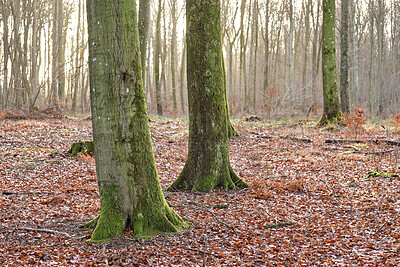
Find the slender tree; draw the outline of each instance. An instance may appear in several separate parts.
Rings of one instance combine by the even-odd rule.
[[[145,89],[146,87],[146,81],[145,83],[146,71],[147,46],[148,38],[148,34],[150,19],[150,0],[139,0],[139,7],[138,20],[139,34],[141,58],[142,71],[142,75],[144,84]]]
[[[265,22],[264,43],[265,43],[264,54],[265,65],[264,74],[263,97],[264,95],[263,103],[266,103],[268,99],[267,99],[269,84],[269,78],[270,70],[269,66],[270,48],[269,32],[270,14],[270,0],[267,0],[265,6]],[[268,117],[270,117],[270,113],[271,107],[268,107]]]
[[[2,107],[4,110],[7,106],[8,98],[8,71],[9,55],[10,57],[9,50],[9,28],[8,21],[10,10],[10,3],[6,0],[0,0],[0,4],[2,21],[3,30],[2,28],[3,51],[3,69],[2,67],[3,75],[3,82],[1,86],[2,86],[3,91],[1,92],[1,101]]]
[[[378,65],[377,75],[378,80],[376,96],[377,96],[378,110],[378,116],[382,116],[384,114],[386,105],[385,94],[386,91],[384,85],[383,70],[384,72],[384,57],[385,35],[385,5],[384,0],[378,0],[377,28],[377,33],[378,41],[377,39],[378,57],[377,63]]]
[[[309,73],[308,69],[309,65],[308,63],[309,59],[308,57],[309,53],[309,49],[308,49],[310,41],[311,34],[310,33],[310,20],[311,10],[312,0],[306,0],[305,3],[305,23],[304,42],[304,46],[303,67],[303,75],[302,79],[303,89],[303,110],[307,109],[306,105],[307,101],[307,95],[309,86],[308,83],[308,73]]]
[[[171,6],[171,19],[172,23],[171,40],[170,62],[171,68],[171,74],[172,90],[173,108],[176,113],[177,111],[177,104],[176,83],[176,69],[177,47],[177,36],[176,38],[177,32],[177,12],[176,8],[177,4],[177,0],[171,0],[170,4]]]
[[[258,0],[255,0],[254,3],[254,22],[253,20],[254,26],[255,43],[254,56],[253,76],[252,93],[252,97],[253,111],[256,112],[256,107],[257,84],[257,77],[258,61],[257,63],[258,56],[258,52],[259,26],[259,9]]]
[[[134,230],[135,236],[150,236],[165,232],[176,232],[187,224],[170,208],[164,198],[157,174],[151,143],[142,77],[139,40],[135,0],[87,0],[89,44],[90,87],[96,168],[101,201],[100,215],[89,224],[95,227],[91,240],[99,241],[109,239],[122,233],[125,229],[130,228]]]
[[[162,76],[160,73],[160,68],[161,52],[162,48],[161,39],[161,26],[162,4],[162,0],[158,0],[158,9],[156,18],[155,41],[155,46],[153,54],[154,68],[155,90],[156,101],[157,107],[157,112],[159,116],[163,116],[163,107],[161,102],[161,98]]]
[[[78,24],[76,32],[76,39],[75,64],[74,87],[72,101],[72,112],[75,112],[76,108],[78,92],[78,87],[80,75],[81,67],[79,66],[80,64],[80,60],[79,60],[82,55],[80,47],[80,35],[81,15],[82,11],[81,4],[81,0],[79,0],[78,5]]]
[[[322,3],[323,16],[322,27],[322,65],[323,87],[324,111],[318,125],[321,126],[325,125],[336,118],[341,119],[337,82],[336,59],[335,36],[335,0],[323,0]]]
[[[181,110],[182,114],[185,114],[185,107],[184,88],[184,84],[185,70],[186,48],[186,42],[185,33],[184,33],[182,53],[181,57],[180,76],[180,96]]]
[[[319,22],[320,14],[320,0],[318,0],[317,5],[316,15],[312,16],[313,20],[314,31],[313,36],[312,58],[312,109],[316,110],[317,104],[316,89],[317,83],[317,79],[319,62],[318,57],[319,59],[321,45],[319,40],[320,40]]]
[[[293,0],[289,0],[289,45],[288,43],[289,49],[289,81],[290,101],[290,109],[291,115],[293,115],[294,109],[295,100],[294,79],[294,46],[293,48],[294,42],[293,43],[294,33],[294,19],[293,12],[294,14],[293,5]]]
[[[351,90],[352,102],[354,103],[358,103],[358,54],[357,49],[356,28],[356,17],[355,4],[356,6],[355,0],[349,0],[349,4],[350,6],[349,10],[350,14],[350,26],[351,56],[351,61],[350,59],[351,65]]]
[[[349,4],[348,0],[341,0],[341,35],[340,50],[341,54],[340,63],[340,100],[341,108],[342,112],[346,113],[350,113],[350,102],[349,81],[349,44],[348,40],[349,34],[349,25],[348,21],[349,13]]]
[[[187,52],[187,77],[189,101],[189,149],[186,163],[180,175],[169,188],[169,190],[182,189],[207,192],[219,186],[225,189],[248,186],[233,171],[229,161],[228,130],[229,126],[224,68],[222,49],[220,5],[220,0],[186,0]]]
[[[374,80],[374,67],[373,69],[374,61],[375,48],[374,41],[374,33],[375,13],[374,0],[369,0],[369,17],[370,19],[369,24],[370,50],[369,71],[369,97],[368,101],[369,105],[369,110],[370,114],[373,114],[373,101],[374,85],[375,87]]]

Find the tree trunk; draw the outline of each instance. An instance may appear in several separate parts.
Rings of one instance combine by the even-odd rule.
[[[38,10],[37,1],[33,1],[33,4],[32,2],[34,12],[33,13],[32,36],[31,60],[31,71],[30,75],[31,85],[32,91],[30,96],[29,97],[28,107],[28,111],[31,111],[34,107],[36,98],[35,96],[39,94],[40,90],[40,88],[38,84],[38,67],[38,63],[39,45],[38,39],[40,38],[39,32],[40,34],[40,32],[38,24]]]
[[[177,41],[176,37],[177,33],[177,27],[176,6],[177,2],[176,0],[172,0],[171,5],[171,18],[172,22],[171,43],[171,57],[170,61],[171,65],[171,73],[172,91],[173,107],[175,114],[177,111],[177,104],[176,85],[176,64],[175,59],[176,61],[177,47]]]
[[[181,110],[182,114],[185,114],[185,106],[184,89],[184,85],[185,69],[186,49],[186,43],[185,39],[186,39],[184,36],[182,54],[181,59],[180,78],[180,92]],[[185,34],[184,35],[185,37]]]
[[[9,8],[9,3],[5,1],[1,0],[0,0],[2,13],[3,27],[2,37],[3,41],[3,82],[2,87],[3,85],[3,90],[1,98],[2,109],[6,109],[8,102],[8,72],[9,50],[9,38],[8,29]]]
[[[350,103],[349,82],[348,80],[349,76],[349,63],[348,57],[349,59],[348,38],[349,28],[348,26],[349,4],[348,0],[341,0],[341,40],[340,45],[341,49],[340,68],[340,100],[341,108],[342,112],[349,114],[350,112]]]
[[[258,41],[259,35],[258,37],[259,27],[259,11],[258,0],[254,1],[254,24],[255,30],[254,28],[255,34],[255,43],[254,58],[253,77],[253,81],[252,90],[253,94],[252,99],[253,107],[253,111],[256,112],[256,107],[257,83],[257,71],[258,67],[257,63],[258,55]]]
[[[141,63],[142,67],[142,73],[144,88],[146,88],[146,84],[145,80],[146,74],[146,65],[147,67],[146,61],[147,57],[146,55],[147,49],[148,35],[150,16],[150,1],[148,0],[139,0],[139,7],[138,20],[139,34]]]
[[[76,35],[75,62],[74,84],[74,87],[72,101],[72,112],[76,112],[77,96],[78,95],[80,72],[81,68],[80,63],[80,57],[82,57],[83,51],[81,51],[80,44],[80,35],[81,15],[81,11],[82,13],[81,6],[81,0],[79,0],[78,5],[78,22]]]
[[[311,10],[312,0],[308,0],[305,5],[306,5],[305,10],[305,23],[304,44],[304,48],[303,69],[303,79],[302,77],[303,83],[303,110],[306,111],[307,109],[307,94],[309,93],[308,76],[308,65],[309,67],[308,60],[309,60],[308,55],[309,51],[310,33],[310,16]]]
[[[378,0],[378,9],[377,28],[377,32],[378,38],[377,42],[378,46],[378,81],[377,92],[378,112],[378,116],[381,117],[384,115],[385,109],[385,99],[386,91],[384,85],[383,69],[384,59],[384,44],[385,40],[384,36],[385,28],[385,23],[384,19],[385,13],[385,6],[383,0]]]
[[[91,240],[102,241],[119,235],[127,228],[133,229],[136,237],[143,237],[155,235],[166,232],[175,232],[187,225],[168,205],[164,198],[158,177],[151,142],[142,79],[139,39],[136,12],[135,0],[88,0],[87,4],[89,32],[89,53],[90,85],[96,166],[101,202],[100,214],[93,222],[95,227]]]
[[[13,42],[14,48],[12,60],[12,75],[14,95],[14,100],[17,107],[20,107],[22,104],[22,94],[21,71],[21,50],[22,52],[21,45],[20,35],[21,15],[21,10],[20,1],[12,1],[13,9],[12,7],[13,23],[14,38]]]
[[[358,101],[358,54],[357,50],[356,29],[356,23],[355,16],[356,18],[355,7],[355,0],[349,0],[350,6],[350,11],[351,25],[350,29],[351,49],[351,81],[352,103],[357,105]]]
[[[374,46],[374,15],[375,11],[374,4],[374,0],[369,0],[369,2],[370,22],[369,20],[370,26],[369,30],[370,32],[370,52],[369,73],[369,111],[372,116],[374,107],[373,103],[374,81],[374,71],[373,67],[374,63],[374,53],[375,55]]]
[[[322,116],[318,124],[320,126],[326,125],[327,123],[331,122],[336,118],[341,119],[337,82],[336,59],[335,36],[335,0],[323,0],[323,9],[322,44],[323,49],[322,52],[322,65],[323,87],[324,111]]]
[[[163,116],[163,107],[161,101],[161,85],[160,66],[161,48],[162,50],[161,43],[161,20],[162,4],[162,0],[158,0],[158,8],[156,20],[155,39],[155,47],[153,55],[154,65],[154,70],[155,88],[156,88],[155,92],[157,108],[157,112],[159,116]]]
[[[268,94],[269,82],[269,56],[270,52],[268,51],[270,50],[269,33],[270,10],[270,6],[269,4],[270,0],[266,0],[266,5],[265,16],[266,14],[265,21],[265,35],[264,33],[265,43],[264,54],[265,64],[264,77],[263,96],[264,94],[263,100],[264,106],[268,108],[268,118],[270,118],[271,112],[271,106],[267,104],[268,98],[267,99]]]
[[[290,103],[290,112],[293,116],[295,101],[294,78],[294,56],[293,41],[294,33],[293,4],[293,0],[289,0],[289,9],[290,7],[289,14],[289,19],[290,19],[289,23],[290,27],[289,32],[289,81]]]
[[[53,14],[52,45],[52,59],[51,57],[52,67],[51,88],[50,105],[53,106],[59,107],[59,101],[60,99],[59,94],[60,90],[58,89],[59,85],[58,79],[59,77],[59,67],[58,63],[59,57],[59,44],[60,39],[59,32],[59,19],[58,19],[60,11],[59,8],[60,6],[58,2],[62,0],[54,0],[53,5]]]
[[[240,41],[239,66],[240,70],[239,83],[239,97],[243,94],[245,101],[245,105],[244,110],[247,111],[246,102],[247,98],[246,67],[246,49],[245,42],[244,37],[245,39],[245,35],[244,30],[245,32],[244,20],[245,14],[246,0],[241,0],[241,4],[240,31],[240,35],[239,37]]]
[[[187,77],[189,100],[189,147],[187,161],[180,175],[169,188],[169,190],[182,189],[197,191],[208,192],[219,186],[226,189],[238,186],[242,187],[247,186],[233,171],[229,161],[228,130],[228,114],[226,98],[226,88],[223,62],[220,17],[220,0],[186,0],[187,30]]]
[[[312,62],[312,106],[314,110],[317,108],[317,99],[316,94],[317,80],[318,70],[319,60],[317,59],[319,55],[318,50],[319,52],[318,45],[321,47],[319,39],[320,34],[319,29],[320,5],[320,0],[318,0],[317,4],[317,8],[316,19],[314,15],[313,18],[313,22],[314,28],[313,41]]]
[[[56,20],[58,20],[57,26],[58,36],[59,37],[57,41],[58,49],[57,48],[58,53],[57,65],[58,73],[57,71],[58,77],[58,99],[60,106],[65,106],[65,60],[66,38],[66,33],[68,26],[68,21],[65,17],[64,10],[64,5],[63,0],[57,0],[59,6]]]

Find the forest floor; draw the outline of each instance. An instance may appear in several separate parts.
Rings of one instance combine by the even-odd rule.
[[[99,214],[99,200],[93,155],[69,156],[67,152],[74,141],[92,139],[91,120],[44,118],[18,118],[0,119],[0,266],[38,265],[43,266],[125,265],[130,266],[317,266],[324,265],[347,266],[399,266],[400,262],[400,147],[393,143],[378,140],[399,140],[400,134],[393,130],[383,130],[380,125],[367,126],[358,133],[347,127],[323,131],[314,127],[315,122],[309,121],[294,122],[238,119],[232,122],[241,135],[230,141],[231,161],[234,171],[250,185],[250,189],[224,192],[218,189],[208,194],[195,194],[187,192],[165,192],[165,197],[183,219],[192,223],[192,227],[180,233],[154,237],[149,240],[135,239],[131,230],[122,236],[106,243],[89,242],[90,232],[81,226]],[[163,190],[170,185],[183,168],[187,151],[188,121],[162,119],[150,122],[155,157]],[[340,143],[338,139],[355,140],[360,142]],[[227,208],[216,208],[225,203]],[[329,144],[325,140],[337,140]]]

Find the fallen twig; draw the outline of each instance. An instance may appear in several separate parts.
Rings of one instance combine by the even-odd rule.
[[[368,142],[371,143],[377,144],[381,143],[385,143],[389,145],[398,146],[400,146],[400,142],[399,141],[385,140],[378,140],[380,139],[372,140],[363,141],[361,140],[356,140],[338,139],[329,139],[324,141],[326,144],[333,143],[338,143],[342,144],[347,143],[353,143],[364,144]]]
[[[286,178],[289,176],[285,175],[280,175],[276,176],[266,177],[265,179],[269,180],[273,180],[281,178]]]
[[[56,194],[53,192],[13,192],[3,191],[3,193],[1,194],[6,195],[21,195],[36,194]]]
[[[400,219],[400,216],[399,216],[394,219],[390,221],[387,221],[374,233],[377,234],[387,225],[389,225],[395,221],[399,219]]]
[[[349,143],[353,143],[364,144],[365,142],[361,140],[355,140],[339,139],[327,139],[329,140],[325,140],[326,145],[327,144],[334,143],[334,144],[336,143],[340,144]]]
[[[229,225],[222,221],[208,208],[203,204],[195,202],[195,201],[190,200],[190,201],[187,202],[187,203],[195,205],[203,208],[207,211],[220,223],[226,227],[232,230],[236,233],[236,231],[234,227]]]
[[[205,240],[204,250],[206,253],[207,249],[208,237],[207,225],[205,225],[205,235],[206,233]],[[206,266],[206,258],[207,260],[206,255],[208,254],[204,253],[203,257],[203,261],[202,265],[203,267]]]
[[[286,135],[288,136],[278,136],[283,139],[288,139],[290,140],[303,142],[307,143],[311,143],[314,142],[310,139],[306,138],[301,138],[293,137]]]
[[[388,150],[376,152],[367,152],[364,154],[369,155],[382,155],[388,153],[390,153],[394,151],[393,149],[389,150]]]
[[[37,147],[42,148],[44,147],[38,144],[38,143],[33,141],[27,137],[23,135],[23,134],[18,131],[15,132],[17,133],[22,137],[28,141],[36,145]]]
[[[8,219],[12,217],[12,216],[24,207],[28,200],[26,199],[18,209],[17,209],[13,212],[11,212],[13,213],[6,218]]]
[[[192,204],[195,205],[202,207],[208,208],[221,209],[228,208],[229,206],[230,205],[226,203],[222,204],[218,204],[213,206],[208,206],[201,203],[193,202],[195,201],[189,200],[189,201],[185,199],[186,200],[183,200],[179,203],[176,205],[174,205],[167,201],[170,207],[179,207],[186,203]]]
[[[197,249],[190,248],[184,247],[182,248],[188,250],[192,251],[199,252],[201,253],[210,255],[216,257],[220,258],[222,256],[216,255],[218,254],[215,254],[205,251]]]
[[[36,228],[19,227],[17,227],[13,229],[18,230],[32,231],[39,232],[43,232],[55,234],[61,234],[66,236],[70,238],[72,238],[74,237],[69,234],[64,232],[60,232],[55,230],[48,229]]]
[[[287,222],[283,222],[275,224],[269,224],[262,226],[265,228],[276,228],[286,226],[294,225],[294,222],[289,221]]]

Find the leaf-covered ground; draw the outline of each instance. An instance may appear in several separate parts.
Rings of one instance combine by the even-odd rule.
[[[87,242],[90,232],[80,227],[99,213],[99,201],[93,155],[69,156],[67,152],[72,142],[91,139],[91,124],[89,120],[53,119],[2,119],[0,126],[0,266],[18,266],[29,265],[52,266],[58,265],[73,266],[81,265],[174,266],[307,266],[318,265],[395,266],[400,264],[400,210],[399,147],[383,142],[370,142],[374,140],[399,140],[399,133],[370,126],[367,130],[357,134],[347,127],[336,131],[322,131],[303,121],[295,123],[235,120],[234,125],[242,136],[231,140],[231,162],[234,169],[251,187],[247,190],[226,192],[217,190],[209,194],[192,194],[188,192],[164,193],[172,207],[193,226],[184,232],[143,240],[135,239],[132,232],[128,231],[121,237],[106,243]],[[188,122],[164,120],[150,122],[155,156],[162,187],[166,188],[177,176],[183,167],[187,152]],[[365,143],[324,143],[329,139],[357,139]],[[216,207],[227,203],[227,208]]]

